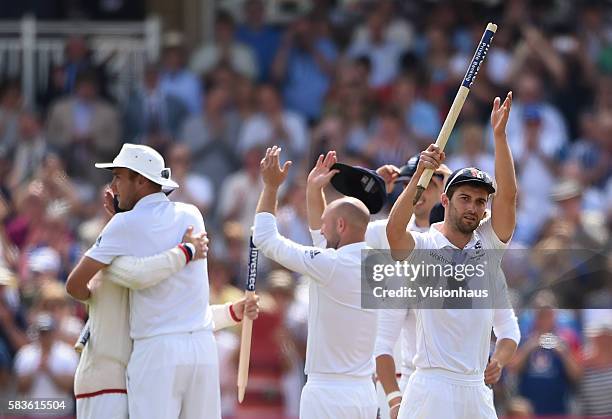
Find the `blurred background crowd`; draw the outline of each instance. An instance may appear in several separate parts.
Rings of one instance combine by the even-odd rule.
[[[91,52],[90,39],[75,34],[66,38],[63,58],[51,67],[45,89],[36,92],[36,103],[25,105],[20,80],[6,77],[0,83],[0,394],[33,397],[67,397],[72,394],[72,377],[79,358],[72,346],[87,316],[84,306],[68,299],[63,287],[68,273],[108,220],[101,198],[110,174],[94,169],[93,162],[110,161],[124,142],[147,144],[162,152],[180,188],[169,198],[194,204],[202,211],[212,245],[208,260],[212,304],[239,299],[245,275],[248,237],[261,187],[258,165],[266,146],[279,143],[294,165],[278,213],[281,233],[299,243],[310,244],[305,211],[305,176],[321,151],[336,150],[340,161],[374,169],[384,164],[400,165],[435,139],[487,21],[495,21],[500,27],[446,149],[450,169],[474,165],[494,175],[492,137],[488,121],[493,99],[513,89],[514,101],[507,132],[520,187],[517,228],[507,260],[508,281],[514,291],[523,338],[518,354],[495,389],[498,412],[512,418],[612,414],[612,244],[612,5],[611,1],[523,0],[452,1],[330,0],[295,1],[217,0],[211,40],[201,45],[187,42],[183,33],[168,30],[162,38],[159,62],[149,62],[127,92],[114,94],[112,73]],[[255,324],[249,387],[245,406],[236,406],[235,374],[239,337],[236,330],[218,334],[224,417],[297,418],[305,352],[308,295],[305,281],[263,260],[259,277],[263,312]],[[0,10],[0,18],[17,18],[31,2],[41,18],[142,19],[146,10],[142,2],[110,1],[13,2]],[[579,275],[561,279],[574,253],[564,249],[588,249]],[[274,7],[283,8],[284,21],[273,20]]]

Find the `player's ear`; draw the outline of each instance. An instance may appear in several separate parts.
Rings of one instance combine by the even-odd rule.
[[[450,201],[448,197],[445,193],[442,193],[441,196],[441,200],[440,198],[441,203],[444,208],[447,208]]]
[[[336,221],[336,225],[338,232],[343,232],[346,226],[346,223],[343,217],[338,217]]]

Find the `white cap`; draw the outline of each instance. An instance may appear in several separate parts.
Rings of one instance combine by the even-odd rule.
[[[125,143],[119,153],[112,163],[96,163],[94,167],[106,169],[121,168],[126,168],[138,173],[157,184],[161,185],[164,192],[168,192],[178,188],[178,184],[170,179],[171,172],[169,168],[166,168],[163,157],[151,147]]]

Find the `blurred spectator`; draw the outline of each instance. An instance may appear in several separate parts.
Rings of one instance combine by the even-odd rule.
[[[580,118],[581,132],[581,137],[572,144],[569,150],[566,165],[575,165],[575,173],[582,184],[587,187],[603,188],[606,185],[604,183],[612,172],[610,162],[612,158],[612,147],[609,147],[608,142],[612,136],[612,112],[602,112],[597,115],[587,112],[583,113]]]
[[[275,58],[272,70],[274,79],[284,84],[283,93],[286,106],[291,110],[301,114],[311,121],[318,119],[322,110],[323,99],[329,87],[337,55],[336,47],[326,32],[325,22],[315,21],[313,17],[305,16],[292,24],[285,34],[279,50]]]
[[[540,79],[532,73],[525,73],[519,78],[517,88],[517,97],[510,115],[507,128],[507,137],[517,169],[518,184],[521,191],[517,215],[517,229],[515,236],[519,241],[532,244],[540,227],[546,219],[551,210],[551,202],[541,198],[550,194],[558,168],[558,163],[561,150],[566,146],[567,134],[564,121],[558,111],[551,105],[543,101],[542,85]],[[535,183],[532,179],[539,179]]]
[[[253,222],[253,218],[259,197],[263,184],[260,178],[259,165],[265,150],[261,147],[255,146],[247,150],[244,156],[243,168],[237,172],[229,176],[223,183],[220,189],[220,193],[218,211],[219,218],[224,221],[237,221],[241,226],[243,232],[249,232]]]
[[[15,362],[15,372],[17,376],[18,391],[21,396],[28,399],[59,399],[65,402],[67,412],[71,412],[74,408],[73,395],[73,378],[78,362],[78,356],[72,347],[61,341],[57,338],[56,324],[51,316],[46,313],[40,313],[34,321],[34,328],[37,336],[34,342],[21,348],[17,354]]]
[[[533,408],[531,404],[528,400],[521,397],[514,397],[509,401],[506,413],[503,417],[505,419],[534,419],[533,412]]]
[[[86,39],[80,35],[72,35],[66,40],[65,49],[65,61],[62,67],[63,84],[61,92],[56,92],[59,94],[71,94],[75,92],[77,88],[79,75],[84,72],[88,72],[94,74],[99,84],[99,90],[104,98],[109,98],[107,90],[107,76],[104,67],[94,64],[92,57],[92,52],[89,47]],[[51,78],[49,85],[53,87],[56,85]],[[49,101],[53,99],[58,99],[59,95],[52,98],[48,97]],[[50,75],[52,78],[60,73],[54,74],[53,71]]]
[[[47,204],[47,199],[42,182],[37,181],[33,181],[24,189],[19,191],[14,198],[15,210],[14,216],[7,222],[6,231],[8,237],[21,251],[25,245],[27,237],[30,231],[44,216]]]
[[[612,400],[610,396],[610,390],[612,386],[612,345],[612,309],[603,310],[590,310],[593,314],[586,324],[585,333],[588,340],[585,348],[582,366],[584,371],[582,380],[580,384],[580,399],[582,403],[582,414],[586,416],[612,416]]]
[[[487,152],[485,145],[485,132],[483,126],[474,122],[466,122],[460,128],[460,137],[457,142],[459,145],[459,150],[450,157],[448,159],[446,163],[452,171],[465,167],[476,167],[494,176],[495,174],[494,156]]]
[[[384,40],[398,45],[407,51],[412,48],[414,40],[414,29],[408,20],[400,18],[397,12],[396,2],[389,0],[381,0],[375,3],[376,11],[373,13],[379,13],[383,22],[383,36]],[[371,42],[372,32],[369,26],[363,23],[354,30],[353,38],[353,42]]]
[[[213,69],[218,66],[228,66],[237,73],[252,79],[257,78],[257,68],[254,55],[249,46],[236,41],[234,35],[234,21],[230,14],[223,11],[217,13],[215,21],[214,43],[202,46],[191,55],[190,70],[201,77],[206,75]]]
[[[244,22],[237,27],[236,32],[236,36],[237,40],[248,46],[255,56],[257,64],[258,81],[263,82],[268,81],[271,66],[281,41],[281,31],[266,23],[265,18],[265,3],[261,0],[247,0],[244,5]]]
[[[98,80],[94,72],[82,72],[77,78],[74,94],[56,102],[49,113],[47,124],[48,142],[68,164],[68,173],[85,182],[101,185],[107,178],[106,174],[93,166],[92,162],[110,161],[119,147],[120,124],[118,112],[98,95]]]
[[[172,138],[176,138],[180,127],[187,114],[187,109],[181,100],[169,94],[162,92],[159,84],[160,72],[159,67],[155,64],[149,64],[145,70],[143,84],[132,91],[123,110],[123,138],[127,141],[134,143],[142,142],[143,136],[160,132]]]
[[[9,381],[12,371],[13,359],[18,350],[29,343],[26,333],[27,323],[25,310],[21,303],[18,289],[17,278],[14,274],[4,267],[0,266],[0,390],[4,393],[6,386],[11,382]]]
[[[20,115],[19,124],[18,140],[15,146],[11,172],[7,181],[7,186],[12,190],[23,187],[32,180],[34,176],[43,162],[47,148],[45,135],[42,129],[38,115],[31,113],[25,112]]]
[[[399,68],[400,58],[405,49],[401,44],[392,39],[385,38],[385,30],[386,16],[380,12],[376,12],[368,15],[367,28],[367,36],[359,39],[354,39],[348,50],[348,55],[353,58],[364,56],[368,57],[372,66],[369,82],[370,86],[378,89],[386,87],[391,84],[399,72]]]
[[[45,282],[41,287],[33,309],[33,313],[47,313],[52,317],[54,322],[57,327],[57,339],[71,346],[76,342],[84,325],[82,320],[74,315],[73,306],[63,284],[55,280],[51,280]]]
[[[172,201],[189,203],[195,205],[205,216],[214,200],[214,190],[212,182],[206,177],[198,174],[191,169],[191,161],[190,150],[185,144],[175,144],[170,149],[168,153],[168,165],[172,172],[172,178],[181,186],[169,196]]]
[[[185,66],[186,54],[184,43],[183,34],[176,32],[170,32],[164,35],[162,58],[162,72],[160,84],[160,88],[163,93],[167,95],[171,95],[181,100],[191,115],[199,112],[201,108],[201,104],[202,92],[200,80]]]
[[[183,124],[179,138],[181,142],[189,148],[194,171],[209,178],[215,186],[216,194],[223,180],[238,167],[239,162],[236,148],[238,131],[240,127],[239,116],[228,108],[229,104],[229,93],[226,88],[219,86],[212,86],[206,97],[204,109],[200,114],[189,117]]]
[[[391,108],[381,112],[378,123],[378,127],[369,141],[364,154],[369,157],[373,162],[376,168],[386,164],[392,164],[398,167],[402,166],[408,159],[417,152],[417,147],[415,142],[407,134],[403,120],[399,113]]]
[[[556,327],[556,304],[552,296],[546,292],[541,292],[535,296],[533,307],[536,311],[532,330],[522,333],[524,337],[509,367],[514,372],[518,375],[519,385],[519,394],[527,399],[533,404],[536,415],[566,415],[570,413],[569,404],[573,386],[579,379],[581,375],[581,369],[576,359],[579,349],[578,337],[570,329],[560,329]]]
[[[293,184],[286,188],[286,192],[282,202],[277,213],[277,218],[279,233],[285,237],[297,243],[308,246],[312,246],[312,240],[308,226],[306,210],[306,185],[303,179],[296,179]]]
[[[412,133],[420,148],[425,149],[427,145],[435,141],[440,130],[441,126],[439,115],[437,109],[429,102],[417,96],[417,82],[414,76],[402,76],[395,82],[393,90],[393,102],[398,111],[404,116],[405,124],[408,130]]]
[[[274,145],[278,145],[282,147],[287,158],[297,163],[307,150],[306,126],[299,114],[283,109],[282,102],[276,89],[271,85],[261,85],[258,89],[257,93],[259,113],[246,120],[241,129],[239,137],[238,149],[243,153],[256,146],[268,147]]]
[[[234,277],[231,263],[228,259],[220,258],[211,258],[208,260],[208,264],[210,287],[210,298],[211,304],[223,304],[241,299],[244,295],[243,291],[233,285],[232,284]]]
[[[23,99],[21,95],[21,87],[19,83],[14,81],[7,81],[0,90],[0,155],[7,157],[12,157],[17,142],[19,127],[19,118],[22,111],[22,103]]]
[[[299,408],[301,392],[298,390],[304,386],[304,367],[306,348],[308,307],[296,299],[294,282],[289,271],[278,269],[269,273],[267,281],[267,291],[272,298],[276,312],[280,314],[284,320],[281,326],[278,336],[284,356],[288,365],[282,377],[282,383],[284,403],[284,410],[286,418],[297,418],[299,414]]]

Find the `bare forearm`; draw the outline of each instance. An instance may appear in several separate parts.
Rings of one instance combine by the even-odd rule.
[[[423,171],[418,169],[417,170],[410,181],[407,187],[403,190],[398,199],[392,207],[386,228],[387,238],[392,249],[405,250],[412,250],[405,247],[406,241],[413,242],[409,232],[407,230],[408,223],[413,214],[414,209],[413,202],[416,192],[418,181]]]
[[[378,379],[381,383],[386,394],[397,391],[400,391],[399,386],[397,382],[396,375],[396,366],[392,356],[388,355],[381,355],[376,358],[376,370]]]
[[[513,159],[507,140],[506,133],[495,134],[495,177],[497,184],[496,199],[500,198],[513,202],[508,202],[509,205],[513,205],[517,194],[517,185]]]
[[[307,189],[307,215],[309,227],[312,230],[319,230],[321,227],[321,217],[326,207],[324,191],[319,188],[308,186]]]
[[[256,213],[260,213],[265,212],[275,215],[276,211],[278,187],[274,187],[266,185],[264,185],[263,189],[260,196],[256,210]]]
[[[506,366],[511,360],[516,352],[517,348],[517,344],[514,340],[510,339],[502,339],[497,341],[494,353],[493,352],[492,358],[497,360],[502,366]]]

